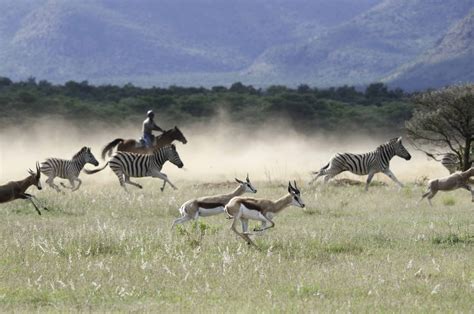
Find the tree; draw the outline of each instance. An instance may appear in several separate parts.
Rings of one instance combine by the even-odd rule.
[[[408,135],[416,147],[424,152],[429,156],[434,158],[437,148],[444,151],[449,150],[457,155],[461,163],[461,170],[467,170],[471,165],[470,155],[474,140],[474,84],[466,84],[464,85],[457,85],[434,91],[427,92],[414,97],[415,107],[415,111],[411,119],[406,122],[406,128]]]

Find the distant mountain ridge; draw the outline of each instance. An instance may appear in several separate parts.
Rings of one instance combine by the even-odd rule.
[[[227,85],[237,81],[262,86],[273,84],[296,85],[302,83],[321,86],[349,84],[359,85],[382,80],[391,85],[412,89],[439,86],[461,80],[473,81],[473,71],[466,71],[466,63],[473,57],[472,38],[467,35],[472,27],[472,12],[474,0],[343,0],[255,0],[227,1],[205,0],[142,0],[138,1],[116,0],[26,0],[14,1],[0,0],[3,10],[0,15],[0,75],[22,80],[30,76],[57,82],[72,80],[88,80],[95,83],[133,83],[139,85]],[[446,74],[442,77],[428,79],[441,68]],[[453,61],[460,66],[445,66]]]

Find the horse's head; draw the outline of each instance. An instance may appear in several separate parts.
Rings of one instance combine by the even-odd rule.
[[[30,181],[32,185],[35,185],[40,191],[42,188],[42,187],[40,179],[41,174],[40,170],[40,166],[38,162],[36,164],[36,173],[34,172],[30,169],[28,169],[28,172],[30,176]]]
[[[176,140],[177,140],[185,144],[187,143],[187,140],[181,131],[176,125],[173,129],[174,135]]]

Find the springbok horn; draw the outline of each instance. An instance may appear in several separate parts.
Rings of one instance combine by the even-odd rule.
[[[249,182],[249,174],[247,172],[246,181]]]
[[[297,190],[298,189],[297,186],[295,179],[294,181],[294,188]]]

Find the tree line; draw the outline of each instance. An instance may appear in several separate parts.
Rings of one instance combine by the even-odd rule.
[[[284,86],[273,86],[263,89],[236,82],[229,87],[223,86],[215,86],[211,88],[170,86],[166,88],[158,87],[145,88],[127,84],[122,86],[110,85],[94,86],[85,81],[80,82],[70,81],[63,84],[53,84],[47,81],[30,78],[24,81],[14,81],[5,77],[0,77],[0,105],[2,112],[0,119],[0,128],[21,122],[24,117],[58,116],[74,122],[91,121],[105,121],[115,123],[131,122],[136,123],[142,120],[146,111],[152,108],[156,113],[158,122],[165,127],[206,121],[224,112],[232,120],[257,128],[264,123],[271,123],[277,119],[284,120],[300,132],[312,132],[316,130],[330,131],[350,130],[364,132],[384,131],[392,134],[402,129],[405,121],[411,117],[414,105],[409,101],[411,96],[400,89],[391,90],[381,83],[372,83],[364,89],[347,86],[320,88],[301,85],[295,88]]]

